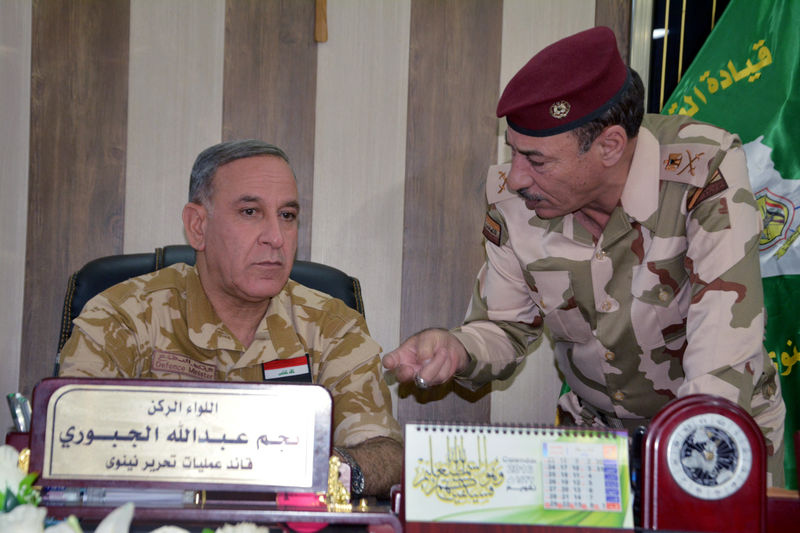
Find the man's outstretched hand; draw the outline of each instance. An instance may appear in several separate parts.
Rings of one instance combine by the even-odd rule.
[[[393,373],[399,382],[408,382],[414,380],[418,387],[423,388],[443,383],[451,379],[454,374],[465,367],[468,362],[468,356],[464,347],[456,337],[447,330],[439,329],[426,329],[412,336],[402,343],[398,348],[384,356],[383,365],[387,370]]]

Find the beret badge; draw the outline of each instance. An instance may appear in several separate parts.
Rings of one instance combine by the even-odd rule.
[[[569,114],[571,107],[567,101],[562,100],[552,104],[550,107],[549,112],[552,117],[558,119],[563,119]]]

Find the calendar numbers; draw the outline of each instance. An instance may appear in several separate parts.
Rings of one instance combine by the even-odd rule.
[[[618,456],[618,450],[616,444],[569,442],[544,442],[542,470],[543,476],[543,508],[550,509],[600,511],[622,511]]]

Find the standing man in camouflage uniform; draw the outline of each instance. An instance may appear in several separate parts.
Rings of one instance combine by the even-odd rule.
[[[436,329],[421,331],[385,357],[383,363],[401,382],[415,379],[420,386],[442,383],[453,376],[471,386],[509,377],[546,326],[552,334],[557,364],[571,390],[560,398],[559,407],[566,424],[633,428],[646,423],[671,399],[695,393],[717,394],[743,406],[756,419],[766,438],[773,484],[783,486],[784,407],[776,371],[763,347],[764,312],[758,253],[761,218],[749,184],[744,153],[737,137],[718,128],[681,117],[643,116],[643,85],[637,74],[622,63],[614,35],[608,28],[594,28],[554,43],[532,58],[508,84],[498,104],[497,115],[508,119],[506,141],[511,150],[511,164],[490,169],[487,191],[489,205],[484,227],[487,261],[480,272],[465,324],[451,332]]]
[[[182,263],[118,284],[89,301],[74,322],[74,331],[61,352],[61,376],[72,376],[245,381],[262,381],[288,360],[301,372],[310,372],[313,382],[325,386],[333,395],[333,438],[336,452],[350,467],[352,493],[386,496],[391,486],[401,480],[402,451],[400,427],[391,414],[391,398],[381,374],[379,345],[370,337],[364,317],[339,300],[288,279],[296,253],[299,209],[296,181],[285,154],[277,147],[258,141],[233,141],[210,147],[198,156],[191,173],[189,200],[182,212],[186,236],[197,254],[196,268]]]

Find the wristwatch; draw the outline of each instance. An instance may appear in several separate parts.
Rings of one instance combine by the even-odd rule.
[[[352,456],[344,449],[340,447],[334,447],[334,451],[342,458],[345,464],[347,464],[350,470],[350,486],[351,497],[355,498],[359,497],[363,494],[365,485],[363,474],[358,464]]]

